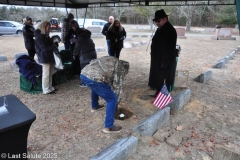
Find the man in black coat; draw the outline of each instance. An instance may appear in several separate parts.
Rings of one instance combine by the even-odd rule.
[[[108,48],[108,54],[110,57],[110,48],[111,44],[110,43],[110,39],[108,35],[108,30],[110,26],[114,21],[114,17],[112,16],[109,17],[109,22],[105,24],[103,28],[101,33],[106,36],[106,40]]]
[[[35,30],[33,26],[32,19],[28,16],[27,16],[24,23],[22,31],[23,31],[23,35],[24,39],[25,47],[28,51],[28,55],[34,59],[35,53],[36,53],[35,48],[34,33]]]
[[[174,82],[175,71],[176,65],[176,48],[177,34],[175,29],[168,21],[168,16],[163,9],[162,9],[155,12],[155,17],[153,20],[156,24],[158,28],[155,33],[155,34],[152,39],[151,50],[151,61],[150,70],[149,81],[148,85],[152,88],[157,89],[157,90],[156,94],[149,96],[156,96],[156,95],[161,89],[165,81],[168,90],[171,91],[171,86]]]

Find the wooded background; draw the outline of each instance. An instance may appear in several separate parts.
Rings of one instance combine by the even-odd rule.
[[[233,4],[233,0],[223,0],[215,3],[223,3],[227,5],[207,5],[207,2],[202,1],[195,2],[191,2],[191,5],[184,6],[185,2],[169,2],[168,4],[173,6],[157,6],[161,3],[150,3],[155,6],[143,6],[125,7],[130,4],[116,4],[117,7],[114,7],[110,4],[106,4],[105,7],[99,7],[99,5],[90,5],[91,8],[87,8],[86,18],[93,18],[102,19],[107,21],[109,16],[113,16],[118,19],[124,24],[148,24],[152,26],[152,20],[154,17],[155,11],[160,9],[164,9],[169,16],[169,21],[175,26],[186,26],[186,30],[191,30],[191,26],[206,27],[214,27],[217,25],[221,25],[224,27],[235,27],[237,23],[237,19],[236,6],[228,4]],[[5,20],[11,20],[21,22],[24,17],[29,16],[36,22],[40,22],[44,20],[48,20],[48,21],[52,18],[58,18],[62,21],[65,16],[66,18],[67,12],[72,13],[78,18],[84,18],[86,9],[68,9],[66,12],[66,9],[55,8],[45,7],[30,7],[8,6],[0,6],[0,19]]]

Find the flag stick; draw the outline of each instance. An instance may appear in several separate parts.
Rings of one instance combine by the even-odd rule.
[[[148,44],[146,51],[147,52],[150,42],[153,36],[153,34],[155,30],[154,28],[153,31]]]

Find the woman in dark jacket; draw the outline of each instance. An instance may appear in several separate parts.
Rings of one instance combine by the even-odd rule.
[[[70,40],[70,50],[72,54],[73,54],[73,53],[75,46],[76,43],[78,38],[77,35],[77,31],[80,29],[78,24],[77,21],[73,20],[70,22],[70,29],[67,36],[66,35],[65,41]]]
[[[44,21],[39,25],[34,34],[35,36],[35,45],[36,53],[38,58],[38,62],[42,65],[43,74],[42,72],[42,84],[43,94],[49,94],[56,93],[53,91],[55,91],[54,87],[52,85],[52,76],[55,70],[55,62],[53,52],[57,47],[56,44],[54,44],[52,40],[49,36],[50,28],[50,22]]]
[[[77,34],[78,36],[78,40],[75,46],[74,52],[73,54],[74,56],[78,56],[80,61],[80,66],[82,70],[86,65],[90,63],[90,61],[97,58],[95,47],[95,45],[92,39],[91,38],[91,32],[89,30],[85,29],[80,29]],[[80,84],[81,88],[82,87],[86,86],[84,84]]]
[[[110,26],[108,32],[108,33],[110,40],[110,55],[113,56],[114,56],[119,59],[120,54],[121,50],[123,47],[123,41],[126,37],[126,32],[124,28],[122,26],[119,20],[115,20]]]
[[[72,71],[73,75],[77,75],[78,76],[80,75],[80,71],[81,71],[79,58],[78,56],[74,56],[73,58],[74,47],[75,49],[75,44],[76,44],[78,39],[77,35],[77,31],[80,29],[78,24],[77,21],[73,20],[70,23],[70,29],[67,36],[66,35],[65,42],[68,40],[70,44],[70,51],[72,55],[70,56],[73,57],[72,66]]]
[[[35,53],[36,53],[35,48],[35,42],[33,38],[34,36],[34,32],[35,30],[33,26],[32,20],[31,18],[27,16],[25,20],[24,25],[22,31],[23,31],[23,35],[24,39],[25,47],[28,51],[28,55],[34,59]]]

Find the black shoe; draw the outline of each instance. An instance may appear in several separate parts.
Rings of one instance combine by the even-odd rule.
[[[50,92],[47,94],[56,94],[56,92],[54,91]]]
[[[54,91],[58,91],[58,89],[54,89],[53,91],[56,92]]]

